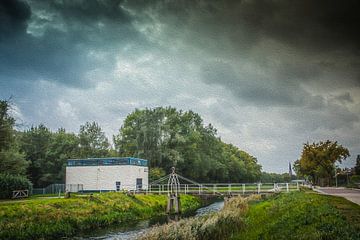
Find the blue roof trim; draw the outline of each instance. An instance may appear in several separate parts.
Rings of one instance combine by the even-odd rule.
[[[146,166],[148,166],[148,160],[138,158],[128,157],[109,157],[107,158],[96,158],[76,159],[68,159],[67,162],[67,166],[75,167],[78,166],[104,166],[125,165]]]

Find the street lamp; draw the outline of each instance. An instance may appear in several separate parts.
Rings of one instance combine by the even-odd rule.
[[[335,181],[336,189],[338,187],[337,176],[338,175],[337,171],[337,167],[335,164]]]
[[[335,173],[335,177],[336,189],[338,186],[337,177],[338,173]]]

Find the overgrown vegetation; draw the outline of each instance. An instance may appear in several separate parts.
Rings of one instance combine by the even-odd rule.
[[[360,206],[339,197],[329,196],[316,194],[312,192],[294,192],[286,194],[281,194],[264,201],[258,202],[251,204],[249,210],[244,217],[246,225],[233,239],[255,240],[260,239],[299,239],[310,240],[327,239],[331,240],[342,239],[360,239]]]
[[[195,217],[166,224],[152,229],[140,238],[142,240],[171,240],[175,239],[180,240],[206,240],[210,239],[215,240],[220,240],[228,238],[234,233],[242,229],[245,225],[243,217],[248,208],[248,199],[238,197],[232,198],[227,202],[222,210],[216,213],[211,214],[199,217]],[[252,196],[249,200],[258,199],[258,196]]]
[[[258,195],[247,199],[237,198],[231,199],[220,212],[200,217],[186,219],[153,228],[140,238],[142,240],[153,240],[157,239],[164,240],[187,240],[230,239],[235,240],[282,239],[286,240],[290,239],[303,240],[327,240],[360,239],[360,206],[340,197],[320,195],[309,190],[303,190],[299,192],[283,193],[273,195],[265,199],[260,199]]]
[[[32,185],[30,181],[28,179],[23,176],[6,174],[0,174],[0,199],[9,198],[13,197],[12,196],[12,192],[15,190],[27,190],[31,191]]]
[[[128,196],[122,193],[104,193],[95,195],[92,201],[88,196],[79,196],[68,199],[36,199],[26,200],[19,202],[0,202],[0,239],[37,239],[41,238],[46,239],[56,239],[67,236],[71,236],[87,230],[115,224],[124,224],[165,214],[166,196],[162,195],[140,195]],[[201,206],[200,199],[192,196],[185,195],[181,197],[182,211],[192,211]]]

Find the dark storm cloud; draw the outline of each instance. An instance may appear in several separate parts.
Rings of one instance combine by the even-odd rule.
[[[87,121],[97,120],[110,135],[117,132],[125,116],[135,108],[140,108],[171,105],[180,109],[191,109],[201,114],[206,122],[214,123],[221,137],[258,157],[266,170],[277,171],[287,170],[288,162],[298,158],[302,142],[334,139],[349,147],[353,155],[359,153],[360,113],[360,41],[358,27],[360,1],[325,1],[245,0],[233,1],[219,0],[215,1],[197,0],[160,1],[62,0],[0,0],[0,97],[14,96],[20,115],[29,126],[43,122],[53,129],[63,126],[72,131],[78,131],[77,127]]]
[[[26,21],[30,18],[31,14],[30,7],[26,3],[10,0],[5,0],[0,3],[0,40],[4,39],[6,36],[10,37],[17,33],[21,33],[25,31],[27,26]]]
[[[108,72],[114,68],[116,47],[125,42],[139,41],[139,35],[133,30],[129,24],[130,19],[120,6],[121,1],[36,1],[28,3],[20,1],[1,1],[0,6],[0,27],[1,31],[0,40],[0,83],[4,82],[43,79],[49,81],[55,81],[65,84],[80,87],[87,87],[90,83],[88,75],[93,71]]]
[[[241,20],[247,22],[256,30],[261,31],[266,35],[292,44],[301,47],[316,51],[346,48],[352,48],[358,52],[360,44],[360,34],[358,30],[358,24],[360,21],[359,8],[360,10],[360,2],[355,0],[349,1],[313,1],[309,0],[301,1],[260,1],[241,1],[237,6],[240,11]]]
[[[219,84],[230,90],[235,96],[247,101],[249,103],[261,106],[299,106],[308,107],[314,109],[318,109],[323,107],[323,99],[319,96],[312,96],[301,88],[297,82],[282,82],[276,79],[272,79],[271,76],[268,77],[245,72],[241,73],[237,73],[231,65],[220,62],[212,62],[202,66],[201,70],[203,82],[204,81],[209,84]]]

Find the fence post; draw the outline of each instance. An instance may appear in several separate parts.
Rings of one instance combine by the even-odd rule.
[[[199,196],[201,193],[201,185],[199,185]]]
[[[289,192],[289,183],[286,183],[286,191]]]
[[[242,190],[244,196],[245,193],[245,184],[242,184]]]
[[[159,196],[161,193],[161,185],[159,183],[158,188]]]
[[[216,188],[216,184],[214,184],[213,187],[213,195],[215,195]]]
[[[231,184],[229,184],[228,187],[228,193],[231,194]]]
[[[297,190],[299,190],[299,183],[297,181]]]
[[[260,183],[257,184],[258,190],[257,188],[258,192],[257,190],[258,194],[260,194]]]

